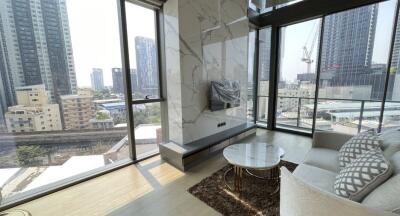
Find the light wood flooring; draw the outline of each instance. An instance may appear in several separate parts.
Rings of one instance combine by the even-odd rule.
[[[166,215],[176,216],[181,215],[204,215],[211,216],[220,214],[187,192],[188,188],[197,183],[202,179],[210,175],[227,164],[220,153],[184,173],[165,162],[161,160],[159,156],[154,157],[134,165],[123,168],[82,183],[35,200],[16,207],[13,209],[22,209],[28,211],[34,216],[89,215]],[[256,136],[249,137],[239,142],[266,142],[278,145],[284,148],[286,152],[284,159],[297,163],[301,162],[304,156],[311,146],[311,138],[279,132],[274,132],[258,129]]]

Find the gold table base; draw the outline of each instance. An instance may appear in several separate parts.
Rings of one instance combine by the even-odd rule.
[[[244,171],[245,170],[247,174],[253,177],[265,180],[270,181],[274,184],[275,188],[269,195],[273,195],[277,193],[278,192],[280,188],[279,183],[280,185],[280,171],[279,166],[276,166],[270,169],[262,170],[263,171],[268,171],[266,176],[262,176],[255,174],[251,171],[248,169],[232,165],[234,166],[225,171],[223,178],[225,184],[228,189],[234,192],[236,192],[240,194],[242,192]],[[234,171],[233,187],[229,185],[226,179],[227,174],[232,171]]]

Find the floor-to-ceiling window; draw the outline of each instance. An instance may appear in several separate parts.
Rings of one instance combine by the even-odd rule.
[[[257,121],[261,124],[266,125],[268,117],[268,111],[270,80],[270,65],[271,43],[271,27],[267,27],[259,30],[259,38],[258,43],[259,47],[258,54],[259,52],[258,67],[258,91],[257,98],[258,102],[257,115]]]
[[[399,86],[397,76],[400,40],[397,32],[399,28],[396,25],[396,37],[392,39],[397,0],[391,0],[327,15],[315,20],[309,20],[290,25],[279,26],[279,33],[278,66],[276,70],[270,72],[279,74],[276,85],[276,104],[269,104],[276,107],[275,119],[265,119],[258,114],[258,121],[276,122],[275,127],[288,130],[292,130],[310,133],[314,130],[327,130],[353,134],[366,130],[392,127],[400,124],[396,123],[400,118],[400,103],[396,95]],[[391,60],[388,58],[393,50]],[[382,109],[384,101],[385,113]],[[317,102],[314,95],[318,95]],[[259,91],[258,95],[265,91]]]
[[[379,128],[379,124],[387,71],[391,40],[393,23],[396,5],[395,0],[369,5],[333,14],[325,17],[324,22],[324,33],[322,39],[321,61],[317,110],[316,117],[316,130],[330,130],[353,134],[369,129],[375,129]]]
[[[397,25],[395,29],[395,35],[394,42],[392,48],[392,55],[390,63],[389,73],[387,79],[388,77],[388,84],[386,98],[385,106],[383,114],[382,128],[385,129],[393,127],[397,127],[400,126],[400,25],[399,18],[397,18]]]
[[[162,139],[161,114],[161,93],[157,28],[157,9],[151,9],[128,2],[109,0],[0,0],[0,191],[3,199],[2,206],[27,198],[92,175],[156,152]],[[130,69],[124,70],[124,60],[121,51],[125,49],[129,51]],[[121,28],[128,33],[127,43],[121,43]],[[129,142],[128,137],[129,132],[135,136],[135,141]],[[125,16],[120,16],[119,8],[125,8]],[[121,24],[121,18],[126,19],[127,26]],[[129,120],[129,109],[132,114],[134,121]],[[127,101],[127,93],[131,94],[132,100]],[[122,4],[126,7],[118,7],[118,3]]]
[[[276,127],[281,128],[311,132],[313,121],[314,106],[316,85],[316,69],[318,54],[318,49],[321,23],[321,19],[315,19],[280,28],[279,64],[279,69],[277,91],[276,118]]]
[[[158,151],[158,145],[162,142],[161,111],[161,92],[158,53],[157,47],[158,45],[157,37],[156,12],[152,9],[147,9],[132,3],[126,2],[126,13],[129,50],[129,55],[132,97],[135,134],[136,153],[139,158],[146,155],[151,154]]]

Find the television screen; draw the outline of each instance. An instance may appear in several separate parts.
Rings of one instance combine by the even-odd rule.
[[[226,109],[240,106],[240,82],[238,81],[229,81],[225,80],[223,81],[211,81],[210,91],[209,106],[211,111],[214,111]]]

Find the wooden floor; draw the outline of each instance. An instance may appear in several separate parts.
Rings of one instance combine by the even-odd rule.
[[[167,163],[161,160],[159,156],[151,158],[135,165],[130,166],[71,187],[19,206],[15,208],[28,211],[34,216],[89,215],[169,215],[173,216],[184,215],[218,215],[220,214],[187,192],[188,188],[197,183],[202,179],[210,175],[227,164],[220,153],[215,156],[191,169],[190,171],[183,173]],[[274,132],[258,129],[256,135],[240,142],[267,142],[278,145],[284,148],[286,152],[284,160],[300,163],[304,156],[311,146],[311,139],[306,137],[299,136],[280,132]]]

